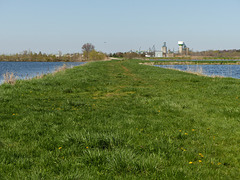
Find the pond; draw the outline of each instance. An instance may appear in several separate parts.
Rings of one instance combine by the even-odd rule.
[[[53,71],[59,67],[64,66],[62,65],[66,64],[68,68],[72,68],[71,67],[80,65],[86,63],[84,62],[0,62],[0,84],[2,84],[4,80],[3,74],[7,73],[5,72],[13,73],[19,79],[33,78],[34,77],[41,74],[45,74],[53,72]]]
[[[203,74],[209,76],[217,76],[230,77],[240,79],[240,65],[156,65],[154,66],[165,68],[176,69],[178,70],[191,72]]]
[[[220,62],[224,62],[235,61],[237,61],[235,62],[240,61],[240,59],[209,59],[201,60],[193,59],[189,60],[185,59],[149,59],[149,61],[189,61],[189,62],[193,61],[194,62],[199,61],[199,62],[203,61],[207,61]]]

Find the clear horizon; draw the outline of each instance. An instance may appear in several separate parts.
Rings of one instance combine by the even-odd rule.
[[[189,48],[195,51],[211,50],[240,49],[240,37],[239,33],[240,27],[238,20],[240,16],[240,1],[236,0],[222,1],[224,0],[215,0],[209,1],[205,0],[199,1],[182,0],[182,1],[173,0],[169,2],[160,0],[124,0],[120,1],[114,0],[104,0],[100,1],[94,0],[85,1],[79,0],[52,0],[50,1],[44,0],[36,2],[29,0],[0,0],[1,29],[0,42],[0,54],[8,54],[19,53],[25,50],[30,50],[34,52],[52,53],[57,55],[58,51],[65,53],[70,53],[81,52],[81,48],[84,43],[91,43],[96,46],[96,50],[109,53],[112,52],[125,52],[131,50],[147,50],[154,45],[159,50],[163,44],[163,42],[167,42],[168,49],[178,49],[177,41],[184,41]]]

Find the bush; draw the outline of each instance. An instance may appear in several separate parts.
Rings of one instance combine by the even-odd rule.
[[[103,60],[107,57],[106,56],[104,53],[93,50],[89,53],[89,59],[92,60]]]

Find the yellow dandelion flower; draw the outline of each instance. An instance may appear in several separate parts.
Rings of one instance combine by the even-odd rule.
[[[202,161],[203,160],[199,160],[200,164]]]
[[[188,151],[182,147],[181,148],[182,151]]]
[[[189,162],[189,164],[193,164],[193,162]]]
[[[192,131],[195,131],[195,129],[192,129]]]
[[[185,135],[188,135],[188,133],[185,133]]]
[[[219,163],[218,161],[217,165],[221,165],[220,161]]]
[[[179,130],[180,133],[182,130]]]
[[[58,148],[59,150],[63,148],[61,147]]]
[[[88,149],[88,146],[85,148]]]
[[[199,157],[200,155],[203,159],[204,155],[201,153],[199,153]]]

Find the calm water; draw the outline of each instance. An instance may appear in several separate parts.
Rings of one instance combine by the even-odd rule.
[[[12,72],[19,78],[17,79],[31,78],[41,74],[45,74],[53,72],[55,69],[65,64],[69,67],[77,66],[83,64],[84,62],[41,62],[0,62],[0,84],[3,83],[3,74],[5,74],[7,72]]]
[[[227,61],[225,62],[230,61],[240,61],[240,59],[231,59],[233,60],[229,59],[213,59],[199,60],[194,59],[190,60],[184,59],[173,59],[175,60],[167,59],[150,59],[150,61],[212,61],[216,62],[221,61]]]
[[[201,72],[202,72],[202,74],[209,76],[214,76],[214,75],[226,77],[230,77],[240,79],[240,65],[154,65],[159,67],[177,69],[183,71]]]

